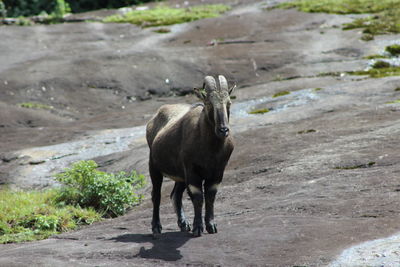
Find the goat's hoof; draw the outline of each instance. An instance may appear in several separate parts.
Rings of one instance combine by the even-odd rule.
[[[203,226],[194,226],[193,232],[193,236],[196,237],[200,237],[202,234],[203,230]]]
[[[217,226],[215,223],[206,223],[206,230],[209,234],[213,234],[218,232],[217,229],[216,225]]]
[[[152,229],[153,237],[154,239],[158,239],[161,236],[162,228],[161,224],[157,224],[153,226]]]
[[[190,232],[191,230],[190,224],[187,220],[183,220],[185,221],[178,222],[178,226],[180,227],[181,232]]]

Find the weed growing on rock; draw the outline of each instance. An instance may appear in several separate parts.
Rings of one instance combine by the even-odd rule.
[[[269,109],[265,108],[261,109],[256,109],[249,112],[247,113],[252,114],[264,114],[270,111]]]
[[[159,6],[152,9],[144,10],[134,10],[123,15],[113,15],[108,17],[103,20],[105,22],[130,23],[138,25],[144,27],[151,27],[156,26],[177,24],[182,23],[189,22],[205,18],[210,18],[219,16],[220,14],[229,10],[230,8],[229,6],[220,4],[214,4],[210,5],[201,5],[188,8],[173,8],[165,6]]]
[[[291,93],[288,91],[282,91],[277,93],[276,93],[271,97],[275,98],[281,96],[287,95]]]
[[[52,109],[52,107],[44,104],[29,102],[26,102],[18,104],[20,107],[34,109]]]

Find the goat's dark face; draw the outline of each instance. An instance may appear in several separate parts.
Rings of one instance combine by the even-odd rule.
[[[209,121],[211,122],[214,127],[214,130],[217,137],[223,139],[229,136],[230,131],[229,122],[231,101],[230,99],[230,95],[233,91],[235,87],[228,89],[228,85],[225,77],[220,75],[218,78],[219,83],[218,86],[214,78],[210,76],[207,76],[202,90],[195,89],[197,96],[203,100]]]
[[[220,138],[224,138],[228,136],[230,130],[229,125],[230,107],[231,103],[230,98],[228,91],[222,90],[216,90],[209,93],[208,100],[206,104],[206,108],[208,113],[208,117],[214,122],[215,131],[216,135]]]

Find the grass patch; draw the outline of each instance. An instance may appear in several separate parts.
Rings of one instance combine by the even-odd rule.
[[[367,40],[372,40],[373,35],[389,33],[400,33],[400,0],[319,0],[298,0],[293,2],[283,3],[277,6],[281,8],[296,8],[301,11],[306,12],[319,12],[335,14],[356,14],[373,13],[375,15],[364,18],[357,19],[350,23],[345,24],[343,29],[348,29],[363,28],[363,34],[368,34],[371,36],[363,37]]]
[[[274,98],[290,94],[290,92],[288,91],[280,91],[282,92],[275,93],[272,97]]]
[[[70,230],[75,229],[80,226],[90,224],[101,219],[101,215],[92,208],[82,208],[69,205],[62,205],[55,200],[58,193],[56,190],[36,191],[15,191],[7,189],[0,190],[0,243],[9,243],[45,239],[51,235]]]
[[[46,110],[54,108],[52,107],[44,104],[29,102],[23,102],[25,103],[20,103],[17,105],[24,108],[37,109],[44,109]]]
[[[296,8],[301,11],[306,12],[319,12],[337,14],[352,14],[375,13],[383,11],[389,8],[399,7],[400,1],[396,0],[334,0],[298,0],[293,2],[283,3],[277,6],[283,8]]]
[[[363,59],[379,59],[390,58],[390,57],[386,55],[374,54],[372,55],[371,55],[363,57]]]
[[[400,99],[398,99],[393,101],[387,102],[385,103],[387,104],[399,104],[400,103]]]
[[[388,46],[385,48],[385,51],[389,53],[393,56],[399,56],[400,54],[400,46],[399,44],[396,44]]]
[[[323,88],[315,88],[314,91],[319,91],[323,90]]]
[[[399,76],[400,74],[400,67],[392,66],[391,67],[385,68],[373,68],[369,70],[353,71],[347,72],[348,74],[353,75],[367,75],[372,78],[379,78],[391,76]]]
[[[99,220],[103,217],[113,217],[125,213],[128,208],[140,202],[142,195],[134,193],[145,184],[144,176],[132,172],[129,176],[123,172],[115,174],[102,172],[97,170],[97,164],[93,161],[82,161],[77,163],[57,176],[57,180],[63,185],[59,188],[40,191],[18,191],[7,189],[0,190],[0,244],[44,239],[55,234],[75,229],[83,225],[87,225]]]
[[[127,13],[123,15],[114,15],[107,17],[102,21],[106,22],[129,23],[138,25],[144,27],[151,27],[156,26],[177,24],[182,23],[189,22],[205,18],[209,18],[216,17],[226,11],[230,10],[230,6],[219,4],[214,4],[210,5],[201,5],[188,8],[173,8],[165,6],[159,6],[152,9],[144,10],[135,10]]]
[[[252,114],[264,114],[270,111],[269,109],[265,108],[261,109],[256,109],[249,112],[247,113]]]

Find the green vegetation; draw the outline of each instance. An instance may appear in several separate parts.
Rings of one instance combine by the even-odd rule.
[[[400,91],[400,87],[398,87],[393,91]]]
[[[133,192],[144,186],[146,178],[142,175],[138,175],[134,170],[129,176],[124,172],[113,174],[102,172],[97,170],[97,164],[93,161],[81,161],[76,163],[69,169],[64,172],[57,175],[57,181],[64,185],[60,190],[57,201],[72,205],[78,205],[82,207],[92,207],[106,216],[113,217],[124,214],[127,208],[140,202],[142,195],[138,195]]]
[[[380,61],[376,61],[372,66],[374,69],[378,69],[389,68],[391,67],[391,64],[385,61],[384,61],[378,60]]]
[[[0,243],[6,243],[45,239],[54,234],[74,229],[80,226],[90,224],[101,219],[101,217],[114,217],[122,214],[131,206],[138,203],[143,196],[133,193],[144,185],[144,177],[133,172],[129,176],[122,172],[114,175],[96,170],[97,164],[93,161],[82,161],[75,163],[72,167],[57,175],[57,180],[63,185],[59,188],[40,191],[19,191],[4,189],[0,191]]]
[[[361,40],[366,41],[370,41],[375,39],[374,36],[374,35],[366,33],[364,33],[361,38]]]
[[[110,16],[104,19],[104,22],[131,23],[144,27],[148,27],[183,23],[205,18],[216,17],[222,13],[229,10],[231,8],[225,5],[219,4],[214,4],[212,5],[201,5],[188,8],[172,8],[165,6],[159,6],[152,9],[144,10],[135,10],[127,13],[123,15],[116,15]]]
[[[400,103],[400,99],[398,99],[393,101],[387,102],[385,103],[387,104],[399,104]]]
[[[378,0],[380,1],[372,0],[298,0],[293,2],[283,3],[277,6],[283,8],[296,8],[304,12],[318,12],[338,14],[352,14],[375,13],[383,11],[389,8],[395,8],[400,6],[400,1],[396,0]]]
[[[306,130],[302,130],[297,132],[298,134],[313,133],[317,131],[314,129],[310,129]]]
[[[47,109],[52,109],[52,107],[44,104],[29,102],[26,102],[18,104],[19,106],[24,108],[39,109],[44,109],[49,110]]]
[[[288,91],[282,91],[277,93],[276,93],[271,97],[275,98],[281,96],[287,95],[291,93]]]
[[[394,66],[389,66],[391,67],[383,68],[372,68],[368,70],[353,71],[347,72],[348,74],[353,75],[367,75],[371,77],[372,78],[380,78],[390,76],[399,76],[400,74],[400,67]]]
[[[324,88],[315,88],[314,91],[320,91]]]
[[[320,0],[299,0],[291,2],[279,4],[278,7],[285,8],[296,8],[301,11],[306,12],[319,12],[339,14],[356,14],[373,13],[376,15],[363,18],[357,19],[350,23],[344,25],[344,29],[363,28],[364,38],[366,40],[371,40],[375,34],[396,33],[400,32],[400,0]]]
[[[393,56],[399,56],[400,54],[400,46],[399,44],[396,44],[388,46],[385,48],[385,51],[389,53]]]
[[[335,169],[346,170],[350,170],[362,168],[367,168],[371,167],[377,163],[375,162],[369,162],[365,164],[354,165],[346,166],[340,166],[333,168]]]
[[[247,113],[252,114],[263,114],[269,112],[270,110],[266,108],[262,108],[264,109],[256,109],[249,112]]]
[[[371,55],[363,57],[363,59],[377,59],[388,58],[390,57],[386,55],[374,54],[372,55]]]
[[[67,205],[63,205],[54,200],[57,195],[57,190],[35,191],[15,191],[8,189],[4,189],[0,191],[0,243],[6,243],[45,239],[51,235],[62,232],[74,229],[82,225],[90,224],[96,221],[100,220],[101,216],[91,208],[85,209],[75,206]]]

